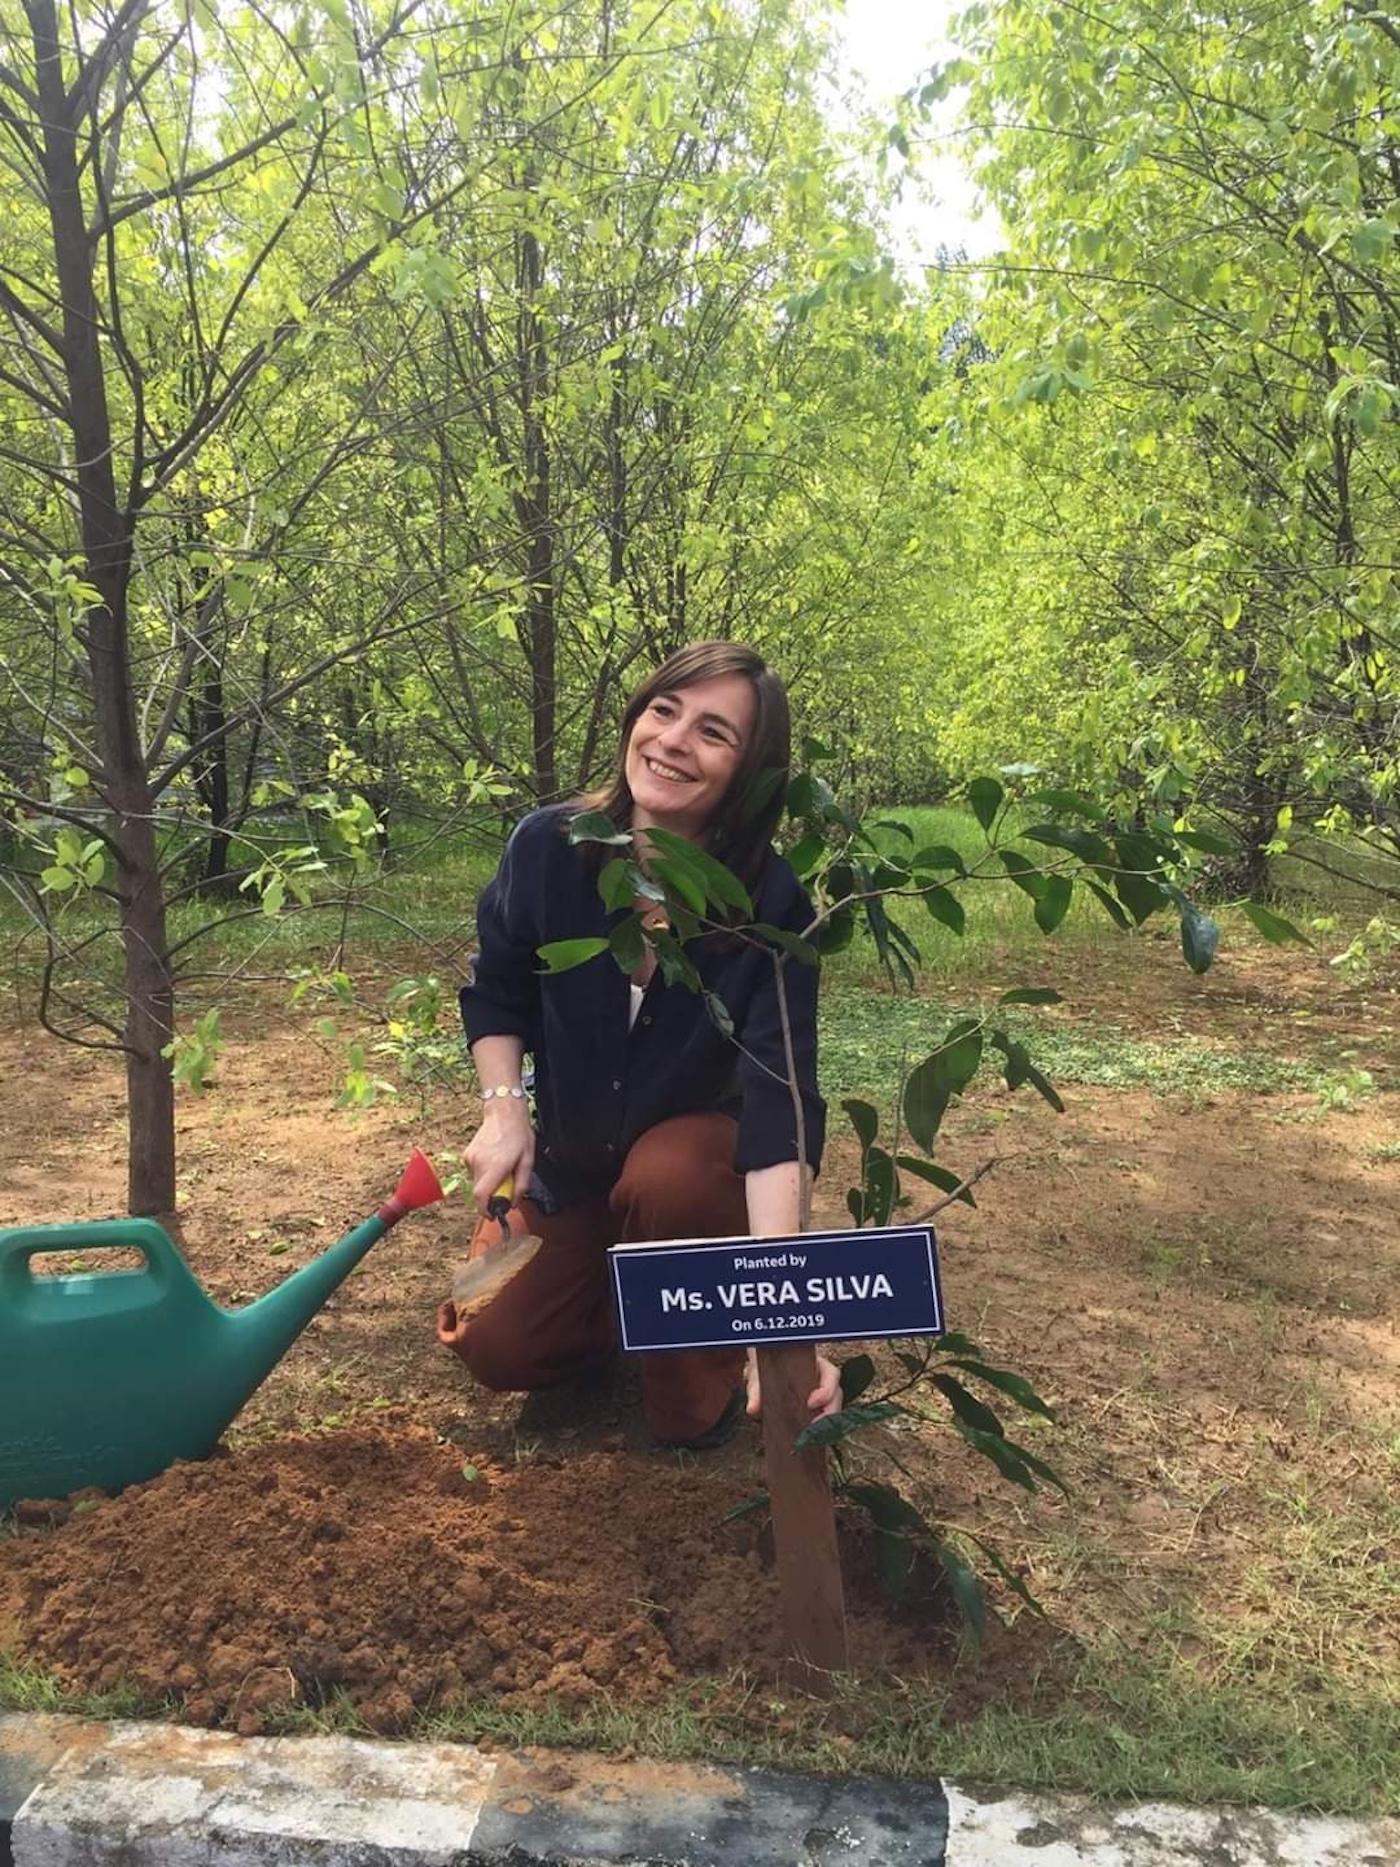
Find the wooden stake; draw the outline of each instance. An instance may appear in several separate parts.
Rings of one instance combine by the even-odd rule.
[[[847,1648],[842,1582],[826,1451],[822,1446],[793,1452],[794,1441],[811,1419],[807,1400],[817,1383],[816,1354],[810,1343],[759,1346],[757,1356],[763,1407],[763,1434],[785,1634],[790,1651],[803,1670],[802,1684],[816,1693],[829,1689],[829,1674],[847,1667]]]

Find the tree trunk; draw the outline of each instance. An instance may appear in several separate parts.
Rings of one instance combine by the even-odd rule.
[[[119,877],[127,1013],[125,1030],[128,1125],[128,1210],[134,1214],[171,1212],[176,1204],[174,1083],[169,1060],[161,1054],[174,1032],[174,991],[168,956],[165,906],[158,865],[153,821],[148,807],[127,819]]]
[[[540,802],[552,801],[558,794],[556,730],[556,604],[555,524],[551,498],[551,463],[544,404],[548,391],[548,355],[543,326],[535,302],[543,282],[543,258],[537,236],[528,231],[519,236],[518,285],[522,300],[517,325],[517,360],[522,410],[524,489],[516,504],[526,540],[526,603],[525,632],[531,682],[532,742],[535,789]]]
[[[228,861],[231,844],[231,795],[226,713],[221,662],[216,661],[204,673],[191,704],[192,744],[210,737],[210,743],[195,774],[195,785],[208,814],[209,833],[202,866],[201,887],[212,893],[229,891]]]
[[[173,1036],[173,995],[151,794],[137,724],[128,648],[127,595],[132,554],[132,517],[119,506],[113,462],[113,437],[99,335],[101,320],[93,280],[95,249],[85,224],[78,169],[78,103],[65,89],[54,0],[25,0],[36,52],[37,87],[44,132],[42,161],[63,314],[63,359],[78,489],[79,521],[87,578],[101,595],[84,623],[102,766],[100,785],[110,816],[116,855],[127,1013],[124,1031],[127,1071],[129,1143],[128,1204],[133,1213],[167,1212],[175,1203],[174,1096],[170,1067],[160,1052]]]

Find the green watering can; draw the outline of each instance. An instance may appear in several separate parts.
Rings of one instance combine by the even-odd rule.
[[[322,1305],[377,1240],[404,1215],[443,1197],[431,1164],[416,1148],[395,1194],[377,1212],[265,1297],[236,1312],[211,1302],[168,1234],[152,1220],[140,1219],[0,1230],[0,1508],[21,1497],[59,1497],[86,1486],[116,1488],[154,1477],[176,1459],[203,1458]],[[29,1261],[38,1253],[65,1251],[88,1253],[113,1247],[136,1248],[146,1259],[140,1269],[36,1278]]]

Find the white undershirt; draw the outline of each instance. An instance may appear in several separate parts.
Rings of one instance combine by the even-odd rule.
[[[630,998],[628,1024],[629,1032],[634,1026],[643,1002],[644,992],[643,988],[635,983],[629,983]]]

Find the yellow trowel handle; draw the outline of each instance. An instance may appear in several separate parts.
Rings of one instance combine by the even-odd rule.
[[[487,1216],[497,1221],[504,1222],[514,1198],[514,1179],[512,1175],[508,1175],[497,1188],[487,1204]]]

